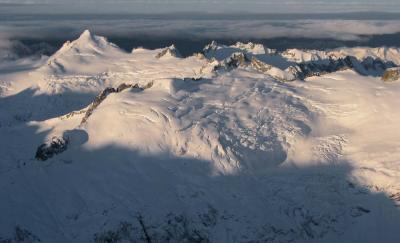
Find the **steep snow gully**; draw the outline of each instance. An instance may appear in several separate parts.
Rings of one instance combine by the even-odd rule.
[[[0,73],[0,242],[387,242],[400,243],[398,228],[400,221],[400,110],[400,84],[397,73],[400,62],[400,50],[395,48],[343,48],[326,51],[292,49],[280,52],[252,43],[239,43],[229,46],[212,42],[200,53],[184,58],[174,46],[155,50],[138,48],[127,54],[106,39],[85,31],[77,40],[68,42],[51,57],[44,57],[28,70]]]

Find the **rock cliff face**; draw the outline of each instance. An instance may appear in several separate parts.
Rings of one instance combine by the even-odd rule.
[[[382,80],[386,82],[400,81],[400,67],[395,67],[397,68],[390,68],[386,70],[382,77]]]

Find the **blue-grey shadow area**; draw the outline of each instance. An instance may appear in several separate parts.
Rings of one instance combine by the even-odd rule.
[[[17,62],[21,60],[13,60],[15,61],[10,61],[2,63],[0,61],[0,73],[3,74],[9,74],[27,71],[31,71],[35,69],[36,68],[34,64],[35,63],[31,63],[21,64]],[[40,61],[38,60],[34,60],[32,57],[32,61]]]
[[[22,124],[29,121],[41,121],[67,114],[67,113],[84,108],[91,103],[97,94],[93,93],[80,93],[68,91],[58,94],[36,94],[37,90],[30,88],[28,88],[14,95],[4,97],[0,97],[0,126],[9,126],[15,124]]]
[[[67,150],[46,161],[27,160],[28,165],[2,179],[7,190],[1,193],[13,192],[13,197],[5,197],[0,204],[2,219],[0,240],[13,240],[20,236],[27,240],[39,239],[43,242],[268,242],[337,242],[341,240],[349,242],[400,242],[397,228],[400,222],[400,211],[387,195],[370,191],[367,187],[358,184],[351,176],[353,169],[350,161],[341,161],[334,165],[318,165],[302,167],[278,167],[262,172],[245,170],[230,174],[218,173],[212,161],[186,157],[176,157],[168,153],[150,154],[125,148],[121,145],[110,145],[94,148],[86,146],[90,138],[84,130],[66,131],[71,140]]]

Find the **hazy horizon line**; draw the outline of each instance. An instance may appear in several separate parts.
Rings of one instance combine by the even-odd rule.
[[[338,2],[334,4],[330,3],[296,3],[285,4],[285,2],[274,3],[268,2],[252,2],[248,3],[234,2],[230,3],[214,1],[206,2],[202,1],[198,2],[176,2],[168,3],[158,2],[154,3],[148,2],[128,2],[124,1],[120,2],[98,2],[76,1],[72,3],[58,2],[48,3],[31,1],[15,3],[0,0],[0,6],[6,9],[22,13],[46,13],[53,9],[54,14],[76,13],[87,14],[96,13],[125,14],[129,13],[136,14],[144,13],[149,14],[195,13],[210,14],[341,14],[364,13],[400,14],[400,7],[397,3],[391,2],[378,3]],[[60,5],[64,7],[59,9]]]

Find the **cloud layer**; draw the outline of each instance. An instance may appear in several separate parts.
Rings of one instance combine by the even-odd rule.
[[[241,40],[245,39],[250,40],[280,38],[294,38],[327,39],[346,41],[363,41],[367,36],[400,33],[400,19],[382,20],[360,20],[328,19],[299,19],[283,20],[256,18],[252,19],[247,16],[226,15],[221,17],[204,15],[198,16],[165,14],[167,15],[139,15],[135,16],[93,15],[49,15],[16,17],[9,20],[0,22],[0,52],[4,53],[14,46],[15,40],[30,39],[46,41],[51,40],[68,40],[75,39],[85,29],[89,29],[96,34],[114,38],[138,39],[152,41],[160,39],[180,40],[184,39],[191,40],[234,39]]]
[[[74,16],[69,19],[56,19],[21,21],[10,21],[5,24],[0,24],[0,39],[19,39],[23,38],[44,39],[66,39],[75,37],[85,29],[90,29],[98,34],[107,36],[130,37],[174,38],[207,39],[235,38],[265,39],[281,37],[297,38],[301,37],[308,38],[325,38],[341,40],[359,40],[364,35],[376,35],[398,33],[400,32],[400,21],[394,20],[387,21],[367,20],[294,20],[280,21],[262,20],[234,19],[214,19],[210,20],[204,19],[176,19],[167,17],[163,18],[111,19],[107,18],[103,19],[99,18],[83,19],[73,20]]]

